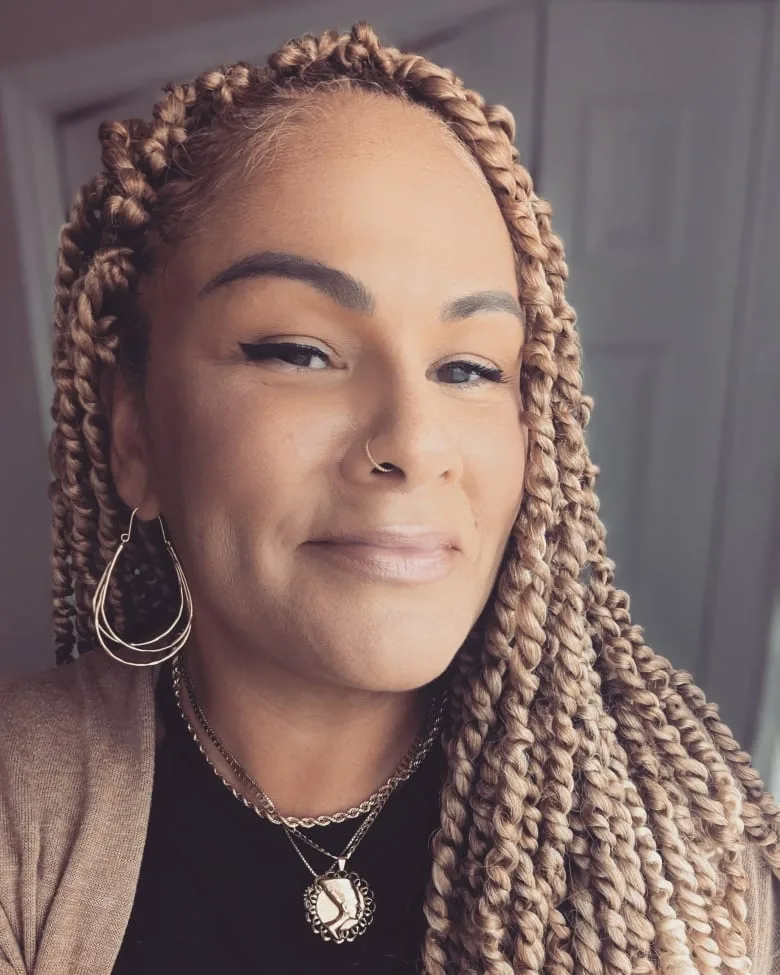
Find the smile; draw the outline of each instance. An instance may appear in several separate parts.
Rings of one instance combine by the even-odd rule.
[[[325,560],[335,567],[341,568],[372,580],[387,582],[416,583],[436,581],[444,578],[452,571],[459,553],[456,549],[447,546],[425,547],[394,547],[352,542],[312,542],[307,546],[316,556]]]

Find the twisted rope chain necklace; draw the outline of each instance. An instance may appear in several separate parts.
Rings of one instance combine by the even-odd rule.
[[[367,929],[375,913],[374,895],[365,880],[355,873],[346,871],[346,864],[394,791],[419,768],[441,731],[447,700],[446,690],[434,696],[426,725],[397,768],[384,784],[364,801],[346,811],[313,817],[281,816],[270,798],[230,751],[214,730],[197,699],[191,677],[184,661],[177,656],[172,663],[172,682],[178,709],[192,737],[210,768],[232,795],[259,816],[282,827],[290,843],[315,880],[303,893],[306,916],[313,930],[325,940],[340,943],[353,941]],[[305,835],[301,830],[356,819],[362,815],[367,816],[340,854],[334,855]],[[208,755],[201,739],[184,710],[182,698],[182,680],[198,724],[238,779],[257,797],[258,802],[253,802],[224,777]],[[295,839],[307,844],[335,862],[320,875],[303,855]]]

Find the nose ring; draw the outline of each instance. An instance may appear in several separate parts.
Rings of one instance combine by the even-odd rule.
[[[369,445],[371,438],[365,442],[365,451],[374,469],[384,473],[392,471],[395,465],[391,464],[377,464],[377,463],[372,456],[369,449]]]

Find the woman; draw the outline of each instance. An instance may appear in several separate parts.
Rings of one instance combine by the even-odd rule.
[[[579,342],[565,294],[564,253],[513,145],[513,118],[425,59],[382,46],[368,25],[286,43],[261,70],[240,64],[170,88],[149,122],[106,123],[101,129],[104,171],[82,190],[62,237],[57,279],[53,464],[55,642],[60,669],[5,688],[2,700],[0,902],[1,971],[39,975],[224,971],[491,973],[771,973],[776,942],[774,877],[780,876],[777,808],[736,742],[691,679],[647,648],[614,581],[583,434],[592,403],[581,391]]]

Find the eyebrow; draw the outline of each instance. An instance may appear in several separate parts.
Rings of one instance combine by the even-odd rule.
[[[267,277],[278,277],[305,282],[321,292],[346,309],[366,314],[374,313],[376,301],[369,289],[352,275],[321,262],[286,252],[264,251],[251,254],[232,263],[214,276],[198,291],[198,299],[203,298],[217,290],[239,280]],[[441,310],[441,321],[446,322],[465,319],[485,311],[509,313],[524,321],[523,310],[517,298],[506,290],[482,290],[447,301]]]

